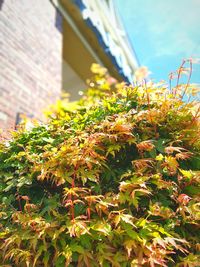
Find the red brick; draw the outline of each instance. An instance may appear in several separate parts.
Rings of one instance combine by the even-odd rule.
[[[41,118],[41,112],[49,103],[53,103],[60,96],[61,90],[61,55],[62,35],[55,27],[55,9],[48,0],[23,0],[17,1],[11,0],[7,0],[3,2],[0,14],[1,30],[1,34],[0,75],[0,110],[1,114],[6,114],[6,116],[0,116],[0,128],[7,129],[14,126],[17,112],[25,112],[28,114],[33,114],[35,118]],[[38,108],[38,102],[40,106]]]

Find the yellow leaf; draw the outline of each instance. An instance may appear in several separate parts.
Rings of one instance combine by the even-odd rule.
[[[158,161],[162,161],[164,157],[163,156],[162,154],[158,154],[160,155],[156,156],[156,160]]]
[[[193,176],[193,174],[191,170],[187,170],[189,171],[185,170],[179,168],[179,170],[185,178],[187,178],[191,179]]]
[[[169,167],[170,168],[174,170],[176,170],[179,165],[176,159],[174,159],[176,158],[171,156],[167,156],[166,155],[165,160]]]
[[[107,69],[99,65],[100,64],[93,63],[91,67],[91,71],[96,74],[98,74],[102,76],[106,74],[107,70]]]
[[[91,227],[91,228],[96,231],[98,231],[106,235],[106,236],[110,234],[111,228],[111,226],[107,223],[100,222],[95,224]]]
[[[125,249],[127,250],[128,256],[129,257],[130,257],[132,249],[135,247],[136,247],[135,241],[133,240],[128,240],[124,242]]]

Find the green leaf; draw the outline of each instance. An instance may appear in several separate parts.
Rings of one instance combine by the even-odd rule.
[[[66,266],[65,263],[65,257],[62,255],[58,257],[55,262],[55,267],[65,267]]]
[[[128,229],[127,227],[126,232],[128,235],[130,237],[134,240],[141,240],[138,233],[135,231],[129,228]]]
[[[50,137],[43,137],[42,140],[48,143],[53,143],[54,141],[54,139]]]
[[[91,230],[92,229],[94,230],[102,233],[106,236],[107,236],[109,235],[111,231],[111,227],[108,223],[102,222],[98,222],[91,226]]]
[[[85,253],[84,252],[84,248],[81,246],[75,243],[74,244],[70,244],[70,248],[72,252],[77,252],[81,254]]]
[[[170,141],[170,139],[166,139],[160,138],[159,139],[156,143],[155,141],[155,146],[157,150],[161,153],[164,153],[165,151],[164,152],[165,144]]]

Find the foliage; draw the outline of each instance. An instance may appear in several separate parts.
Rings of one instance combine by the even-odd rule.
[[[197,101],[190,101],[190,94],[196,92],[197,88],[189,83],[176,85],[168,90],[166,85],[143,81],[132,86],[117,82],[107,74],[106,70],[93,64],[94,77],[89,83],[89,89],[79,102],[70,103],[61,100],[53,108],[53,113],[49,113],[49,120],[47,124],[36,123],[30,130],[22,127],[12,134],[12,140],[0,144],[0,260],[1,266],[88,266],[118,267],[155,266],[198,266],[200,258],[198,252],[200,248],[198,231],[200,218],[199,185],[200,150],[199,105]],[[178,71],[178,81],[183,71],[183,66]],[[184,98],[188,95],[189,101]]]

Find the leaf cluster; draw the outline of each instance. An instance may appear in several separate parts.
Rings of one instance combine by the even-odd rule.
[[[181,92],[190,93],[188,84],[174,87],[170,92],[165,84],[154,84],[145,82],[132,86],[117,82],[109,77],[105,69],[93,65],[94,77],[89,82],[89,89],[78,102],[70,103],[65,100],[58,102],[50,113],[48,123],[44,124],[37,123],[30,129],[26,129],[26,124],[12,134],[12,139],[0,144],[0,264],[7,266],[57,266],[88,266],[118,267],[155,266],[198,266],[200,258],[199,230],[200,210],[199,192],[200,168],[200,150],[199,103],[195,100],[187,102],[183,101]]]

